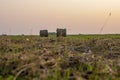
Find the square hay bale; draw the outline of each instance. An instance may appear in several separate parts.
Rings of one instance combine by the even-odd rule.
[[[48,37],[48,30],[40,30],[40,36],[43,37]]]
[[[57,29],[57,37],[66,37],[66,29]]]

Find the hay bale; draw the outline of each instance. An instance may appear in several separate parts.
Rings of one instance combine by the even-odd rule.
[[[57,37],[66,37],[66,29],[57,29]]]
[[[40,30],[40,36],[43,37],[48,37],[48,30]]]

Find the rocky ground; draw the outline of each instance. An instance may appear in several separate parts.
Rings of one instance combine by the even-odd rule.
[[[55,38],[53,37],[45,38],[25,36],[9,37],[11,36],[1,36],[0,39],[0,80],[120,80],[120,39],[116,38],[115,39],[109,38],[110,39],[105,38],[82,40],[78,40],[71,38]]]

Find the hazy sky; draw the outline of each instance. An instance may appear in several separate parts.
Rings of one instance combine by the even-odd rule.
[[[4,33],[9,34],[32,34],[39,34],[39,30],[42,29],[47,29],[51,32],[56,31],[56,28],[66,28],[68,29],[68,33],[77,33],[87,34],[91,33],[91,34],[95,33],[99,33],[100,29],[105,21],[110,12],[112,14],[107,23],[102,33],[120,33],[120,0],[0,0],[0,34]]]

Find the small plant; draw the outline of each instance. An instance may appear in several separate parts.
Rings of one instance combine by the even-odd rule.
[[[0,76],[0,80],[3,80],[3,78],[4,77]]]
[[[13,80],[14,78],[14,76],[10,75],[9,75],[7,79],[8,80]]]
[[[92,80],[101,80],[98,75],[93,74],[91,75],[90,75],[89,79]]]
[[[93,69],[92,65],[88,65],[88,68],[87,66],[88,71],[93,71]]]
[[[49,74],[47,77],[47,80],[52,80],[52,78]]]
[[[59,80],[60,76],[60,71],[59,70],[55,70],[55,79],[53,80]]]
[[[67,69],[65,72],[64,80],[69,80],[70,78],[70,69]]]

